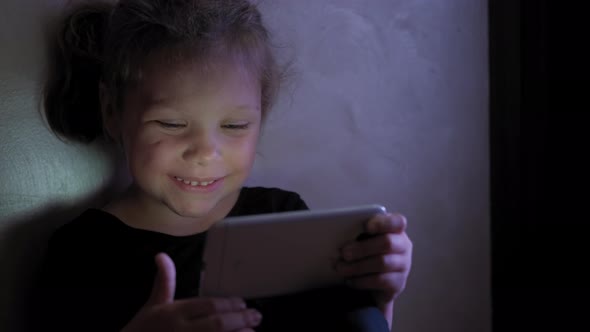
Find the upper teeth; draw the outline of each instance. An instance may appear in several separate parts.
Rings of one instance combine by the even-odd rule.
[[[206,182],[192,181],[185,180],[179,177],[175,177],[176,180],[182,182],[183,182],[188,185],[195,186],[206,186],[214,182],[215,180],[210,181]]]

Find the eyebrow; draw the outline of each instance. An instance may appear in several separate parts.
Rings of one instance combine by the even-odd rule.
[[[260,111],[260,107],[247,104],[242,104],[244,105],[240,105],[233,107],[230,108],[233,110],[243,110],[252,112],[254,111],[258,112]]]
[[[187,113],[181,109],[175,107],[171,107],[162,100],[150,103],[146,112],[147,113],[171,112],[178,113]],[[235,106],[230,106],[225,110],[230,112],[239,111],[245,111],[249,113],[255,113],[260,112],[260,106],[255,106],[248,104],[243,104]]]

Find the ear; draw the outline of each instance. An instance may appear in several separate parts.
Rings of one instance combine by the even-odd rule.
[[[112,98],[103,82],[99,82],[99,91],[101,115],[104,129],[105,133],[114,141],[119,142],[121,133],[120,128],[120,120],[119,115],[114,106]]]

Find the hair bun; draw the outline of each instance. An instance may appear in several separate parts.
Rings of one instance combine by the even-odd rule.
[[[113,5],[105,3],[94,3],[78,6],[66,15],[56,37],[57,42],[53,51],[52,66],[53,72],[49,75],[46,87],[44,105],[48,123],[54,132],[63,137],[89,142],[103,134],[102,120],[100,115],[99,84],[101,78],[104,38]]]

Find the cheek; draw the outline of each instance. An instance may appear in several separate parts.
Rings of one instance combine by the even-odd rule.
[[[256,152],[257,144],[257,139],[252,137],[248,138],[238,142],[234,142],[231,144],[229,144],[226,153],[229,157],[233,164],[242,168],[250,169],[254,161]]]
[[[174,150],[173,148],[168,146],[165,141],[159,141],[148,145],[144,144],[140,144],[136,146],[135,150],[138,158],[136,158],[137,161],[146,167],[155,167],[163,165],[174,156],[169,152]]]
[[[149,135],[144,135],[140,134],[136,135],[134,140],[132,140],[128,150],[129,161],[133,170],[137,172],[144,172],[153,169],[157,169],[166,165],[173,156],[171,151],[175,151],[173,144],[165,139],[153,137]]]

